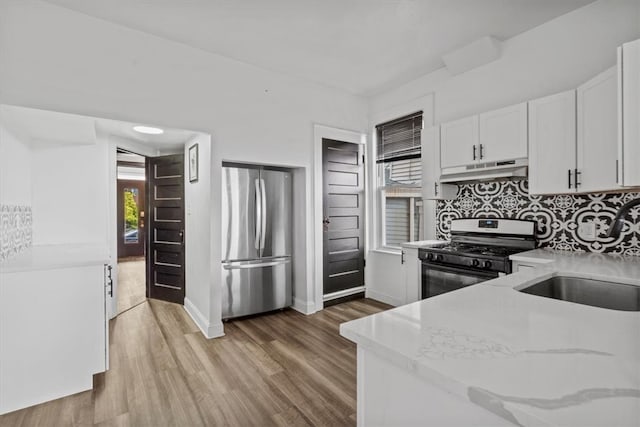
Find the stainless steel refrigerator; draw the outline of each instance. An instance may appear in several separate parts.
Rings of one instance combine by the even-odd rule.
[[[222,318],[226,319],[269,311],[292,305],[291,241],[292,213],[292,182],[291,173],[273,168],[244,166],[224,164],[222,175]]]

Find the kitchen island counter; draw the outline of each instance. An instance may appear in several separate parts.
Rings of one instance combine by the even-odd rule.
[[[358,425],[395,425],[425,422],[443,422],[449,425],[602,426],[640,426],[640,313],[604,309],[526,294],[516,290],[555,275],[568,275],[608,280],[640,286],[640,258],[626,258],[608,255],[567,253],[536,250],[520,255],[554,260],[537,268],[506,276],[342,324],[340,333],[358,344]]]

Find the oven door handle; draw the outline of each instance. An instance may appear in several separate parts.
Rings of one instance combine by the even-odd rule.
[[[436,270],[452,273],[459,273],[468,276],[474,276],[490,278],[495,278],[499,277],[499,273],[492,271],[487,271],[472,269],[468,269],[431,263],[423,260],[422,263],[423,266]]]

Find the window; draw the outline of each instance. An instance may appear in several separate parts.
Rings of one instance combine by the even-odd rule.
[[[414,114],[389,122],[377,126],[377,163],[380,210],[382,219],[380,233],[383,246],[398,247],[401,243],[409,241],[422,240],[424,235],[422,194],[421,187],[422,164],[421,159],[421,145],[422,111]]]

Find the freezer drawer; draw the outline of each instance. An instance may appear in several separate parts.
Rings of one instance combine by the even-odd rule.
[[[291,263],[290,257],[273,258],[250,261],[222,263],[222,318],[226,319],[260,313],[290,306],[292,302]]]

